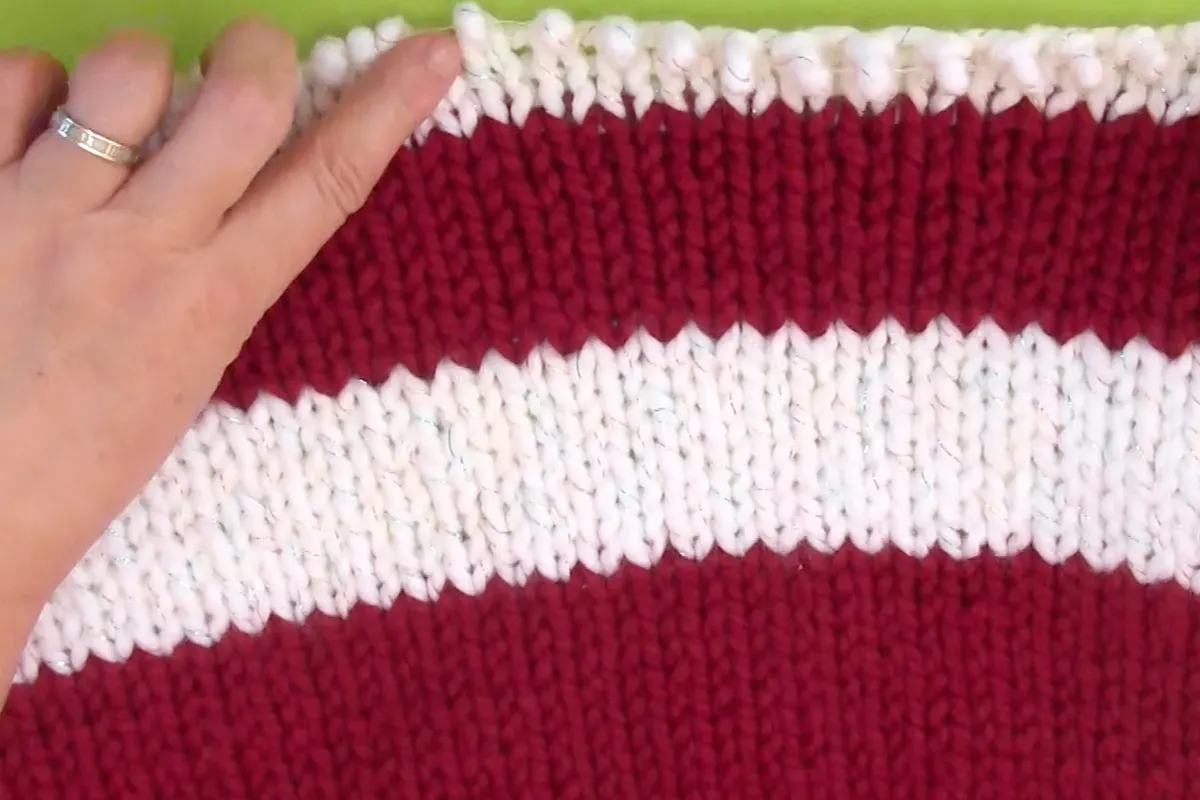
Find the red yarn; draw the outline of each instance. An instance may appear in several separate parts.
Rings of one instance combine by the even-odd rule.
[[[1031,551],[1004,561],[985,555],[959,562],[937,551],[919,560],[847,547],[833,555],[715,554],[698,564],[671,554],[649,571],[626,564],[608,579],[579,570],[564,584],[536,578],[519,589],[494,579],[480,598],[448,591],[432,603],[403,596],[386,612],[359,604],[345,620],[313,615],[302,627],[275,619],[255,637],[232,631],[207,648],[185,643],[167,658],[136,652],[120,666],[93,660],[69,678],[44,669],[32,684],[15,686],[0,721],[0,798],[213,798],[829,798],[1187,798],[1200,786],[1200,669],[1200,606],[1179,584],[1139,585],[1127,573],[1097,574],[1079,559],[1052,568]],[[333,395],[355,377],[379,384],[400,364],[426,378],[446,359],[474,368],[489,351],[518,362],[541,342],[572,353],[592,336],[616,347],[641,327],[666,341],[690,323],[716,335],[742,320],[769,332],[792,320],[814,335],[838,321],[864,333],[889,317],[916,331],[943,314],[965,330],[990,317],[1011,333],[1035,323],[1061,342],[1089,330],[1114,349],[1139,336],[1172,357],[1200,338],[1200,117],[1162,126],[1141,113],[1098,124],[1083,107],[1048,119],[1029,104],[983,117],[968,102],[929,116],[902,100],[884,115],[862,116],[843,103],[800,116],[779,106],[746,117],[720,105],[701,118],[658,105],[633,122],[595,110],[579,124],[535,111],[521,128],[487,120],[466,140],[439,133],[398,155],[382,185],[261,323],[219,387],[218,398],[245,408],[263,392],[290,400],[306,389]]]
[[[518,362],[541,341],[571,353],[591,336],[618,346],[639,326],[666,340],[690,322],[715,335],[741,319],[769,331],[790,320],[816,335],[837,319],[864,333],[889,315],[913,330],[944,314],[965,330],[990,316],[1011,333],[1035,322],[1061,342],[1090,329],[1113,349],[1140,335],[1172,357],[1200,335],[1200,117],[1163,127],[1142,113],[1098,124],[1084,107],[1049,119],[1028,104],[983,117],[967,102],[932,117],[901,101],[892,116],[861,117],[846,105],[803,117],[778,105],[749,118],[720,106],[703,118],[660,107],[633,123],[596,110],[580,125],[535,112],[523,128],[487,120],[468,140],[435,133],[423,147],[402,151],[373,199],[333,240],[260,325],[219,388],[219,398],[244,407],[263,391],[292,400],[304,387],[335,394],[354,376],[378,384],[399,364],[426,378],[445,358],[473,368],[490,349]]]
[[[166,659],[138,653],[123,666],[93,662],[72,678],[47,675],[15,689],[0,725],[0,786],[11,798],[222,798],[633,798],[1017,798],[1044,797],[1186,798],[1200,779],[1200,673],[1186,666],[1200,660],[1200,607],[1178,585],[1140,586],[1124,573],[1098,575],[1079,560],[1051,568],[1033,554],[958,562],[938,553],[917,561],[894,552],[871,556],[849,547],[831,557],[802,552],[784,559],[757,548],[741,559],[719,554],[697,563],[671,556],[650,571],[628,566],[608,580],[580,571],[565,585],[536,579],[520,590],[495,582],[478,598],[450,591],[432,604],[403,599],[390,611],[356,607],[346,621],[314,616],[302,627],[275,620],[255,638],[232,632],[208,649],[188,644]]]

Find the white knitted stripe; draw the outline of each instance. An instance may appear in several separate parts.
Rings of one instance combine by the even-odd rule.
[[[692,559],[718,548],[739,555],[758,542],[783,553],[805,543],[824,552],[850,545],[872,553],[889,544],[918,557],[938,548],[959,559],[1033,549],[1051,563],[1079,553],[1098,571],[1127,565],[1141,582],[1178,580],[1193,592],[1200,588],[1200,349],[1172,361],[1140,340],[1115,355],[1089,334],[1063,347],[1034,327],[1014,338],[988,323],[966,337],[942,320],[916,336],[889,322],[865,338],[839,326],[815,340],[792,328],[765,339],[747,326],[714,341],[691,329],[665,345],[643,333],[617,352],[593,342],[571,358],[540,349],[519,367],[493,355],[477,373],[447,363],[429,383],[400,370],[380,389],[356,382],[336,398],[307,394],[296,406],[265,396],[247,412],[210,407],[142,494],[63,584],[39,623],[19,675],[29,681],[43,662],[60,672],[79,670],[89,652],[119,662],[136,647],[165,655],[184,639],[211,644],[231,627],[258,632],[271,615],[300,622],[315,610],[341,616],[359,602],[387,608],[401,594],[432,601],[449,585],[475,595],[493,578],[521,585],[535,573],[562,582],[574,566],[609,575],[625,561],[652,566],[669,547]]]
[[[499,23],[472,3],[457,6],[453,25],[464,51],[464,72],[434,115],[417,131],[417,142],[435,128],[460,136],[472,133],[483,117],[521,125],[534,108],[579,120],[596,104],[618,116],[641,115],[654,101],[702,115],[720,98],[744,113],[759,113],[777,99],[798,112],[823,108],[832,98],[843,97],[860,110],[880,111],[899,97],[906,97],[919,109],[937,113],[964,97],[982,111],[1000,112],[1026,99],[1051,116],[1084,103],[1098,120],[1143,111],[1166,124],[1200,112],[1200,23],[1165,28],[982,30],[951,32],[908,26],[864,32],[845,27],[749,31],[712,27],[697,29],[682,21],[637,23],[623,16],[577,23],[561,10],[545,10],[528,23]],[[392,18],[372,27],[355,28],[344,38],[326,38],[317,43],[301,71],[297,101],[297,131],[330,107],[341,91],[383,51],[413,32],[401,18]],[[195,96],[199,70],[181,81],[162,133],[169,137]]]

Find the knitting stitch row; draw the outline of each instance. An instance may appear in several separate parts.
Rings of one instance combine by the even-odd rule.
[[[691,327],[666,344],[642,332],[616,351],[593,341],[569,358],[540,347],[520,366],[493,355],[476,372],[448,363],[428,382],[400,369],[380,389],[356,381],[334,398],[308,392],[294,405],[266,395],[244,413],[218,404],[207,411],[143,492],[61,587],[36,629],[19,676],[30,681],[41,664],[72,673],[93,653],[111,662],[127,659],[135,647],[163,655],[185,640],[209,645],[232,628],[258,632],[272,615],[300,622],[315,611],[342,617],[359,602],[387,608],[402,594],[431,601],[449,586],[477,595],[493,577],[520,586],[536,575],[563,582],[575,567],[610,576],[625,562],[653,566],[668,548],[696,560],[717,549],[739,556],[758,543],[783,554],[802,546],[828,553],[849,545],[871,554],[889,546],[919,557],[938,549],[956,559],[1033,551],[1052,564],[1078,555],[1096,571],[1127,567],[1144,584],[1175,580],[1191,591],[1200,590],[1200,348],[1171,361],[1138,339],[1114,353],[1088,333],[1063,346],[1032,326],[1015,338],[987,322],[965,336],[943,318],[916,335],[889,321],[864,337],[839,324],[815,339],[791,325],[768,337],[741,325],[714,341]]]
[[[950,32],[914,27],[896,27],[869,32],[840,27],[755,32],[715,27],[698,29],[684,22],[638,23],[622,16],[578,22],[556,9],[545,10],[528,23],[499,22],[471,2],[454,11],[454,28],[464,52],[464,72],[433,116],[415,134],[420,142],[435,128],[459,136],[470,135],[482,117],[521,124],[535,107],[578,121],[595,106],[619,116],[639,116],[655,101],[703,115],[720,99],[743,113],[758,113],[777,100],[796,111],[819,110],[840,97],[860,111],[880,111],[902,97],[924,112],[939,113],[964,100],[982,111],[998,113],[1026,100],[1052,117],[1083,103],[1098,120],[1144,111],[1165,124],[1200,112],[1200,23],[1156,29],[1144,26],[1087,30],[1037,27],[1023,31],[977,30]],[[413,31],[402,18],[390,18],[372,27],[353,28],[344,38],[326,37],[316,43],[299,76],[296,129],[331,107],[341,90],[387,49]],[[169,136],[194,97],[200,74],[195,70],[180,82],[162,133]]]
[[[594,103],[617,115],[639,114],[654,100],[702,113],[720,98],[744,112],[759,111],[778,98],[794,109],[821,108],[834,97],[845,97],[856,109],[879,109],[904,96],[922,110],[939,111],[964,97],[981,109],[999,112],[1026,98],[1052,115],[1083,102],[1098,117],[1113,117],[1146,108],[1154,118],[1169,122],[1200,109],[1200,26],[1087,30],[968,31],[955,33],[910,27],[861,32],[846,28],[753,32],[716,28],[698,30],[683,22],[637,24],[618,16],[594,22],[576,22],[559,10],[545,10],[528,24],[499,23],[472,4],[459,5],[453,24],[464,49],[465,73],[435,118],[437,126],[453,133],[470,133],[479,114],[519,123],[533,106],[579,119]],[[402,20],[388,20],[373,29],[357,28],[344,39],[324,39],[316,45],[304,74],[314,109],[321,109],[337,89],[408,31]]]

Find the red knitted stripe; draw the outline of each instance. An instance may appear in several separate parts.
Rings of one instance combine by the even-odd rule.
[[[919,561],[892,552],[872,557],[849,547],[835,555],[779,557],[758,548],[741,560],[718,554],[698,564],[671,556],[650,572],[629,566],[608,580],[580,572],[566,585],[539,580],[520,590],[494,582],[481,598],[449,593],[432,604],[404,599],[389,612],[359,606],[346,621],[315,617],[304,628],[276,621],[258,638],[232,633],[208,649],[189,644],[167,659],[138,654],[122,667],[94,662],[70,679],[45,673],[34,685],[16,687],[0,724],[0,796],[19,798],[215,798],[661,798],[1023,798],[1038,797],[1185,798],[1200,784],[1200,672],[1186,665],[1200,663],[1200,606],[1176,585],[1138,586],[1127,574],[1097,575],[1077,561],[1055,569],[1029,553],[1007,562],[988,557],[960,563],[938,554]]]
[[[903,102],[893,115],[861,117],[847,106],[801,117],[779,106],[748,119],[721,105],[702,119],[657,106],[636,124],[595,112],[579,125],[535,112],[523,127],[487,121],[467,140],[436,133],[424,146],[404,151],[366,208],[343,229],[256,332],[220,388],[220,398],[245,406],[262,390],[291,399],[306,386],[334,394],[354,376],[379,383],[400,363],[425,377],[445,358],[473,367],[490,348],[518,361],[543,340],[568,353],[592,335],[618,346],[640,325],[667,339],[690,320],[716,335],[740,319],[772,331],[789,319],[817,334],[837,318],[863,333],[888,315],[917,330],[942,313],[966,329],[988,314],[1012,332],[1034,321],[1062,342],[1090,327],[1114,348],[1139,334],[1172,356],[1200,335],[1200,117],[1161,127],[1142,114],[1098,124],[1083,108],[1048,120],[1029,105],[983,118],[967,103],[938,116],[923,116]]]

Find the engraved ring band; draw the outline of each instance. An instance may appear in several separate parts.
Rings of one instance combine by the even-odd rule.
[[[108,138],[80,124],[70,116],[61,107],[55,110],[51,119],[50,128],[54,133],[89,153],[111,163],[123,166],[134,165],[139,159],[139,152],[137,148],[129,146]]]

